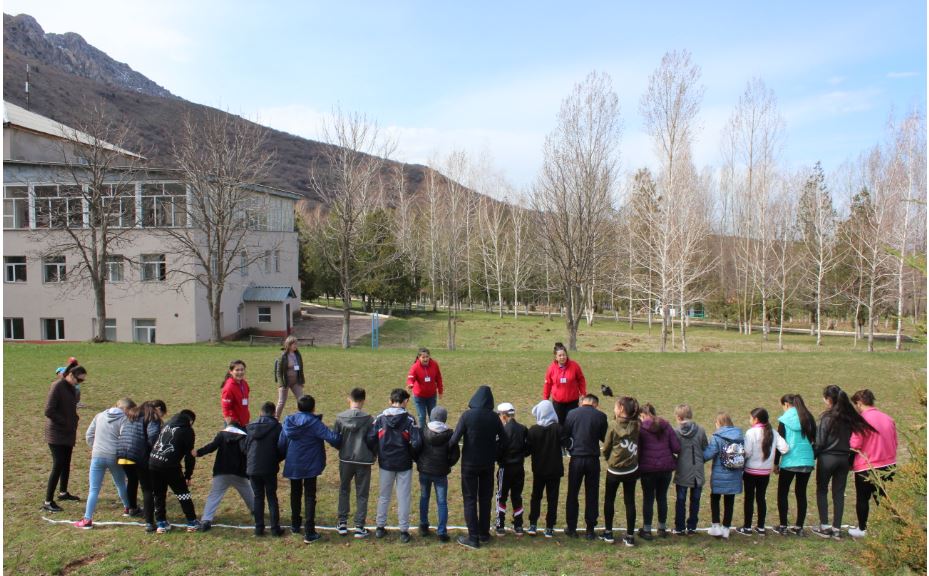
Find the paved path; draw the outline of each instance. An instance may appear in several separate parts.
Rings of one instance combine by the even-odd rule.
[[[294,335],[300,338],[314,338],[314,344],[318,346],[337,346],[341,344],[342,330],[342,311],[315,305],[304,304],[301,309],[301,317],[294,325]],[[370,315],[353,311],[350,324],[350,338],[353,345],[370,345],[370,341],[367,337],[371,333],[372,321]],[[383,326],[387,319],[386,315],[379,315],[379,326]]]

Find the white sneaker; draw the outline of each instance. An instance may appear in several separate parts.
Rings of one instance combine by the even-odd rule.
[[[712,524],[708,531],[708,535],[714,537],[719,537],[722,535],[721,526],[718,524]]]
[[[723,539],[728,540],[730,535],[730,528],[728,527],[722,527],[721,530],[721,535]]]
[[[857,539],[866,537],[866,530],[860,530],[858,527],[848,529],[848,534],[853,538]]]

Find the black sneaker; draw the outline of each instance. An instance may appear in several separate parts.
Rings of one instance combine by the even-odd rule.
[[[831,538],[832,540],[841,541],[842,539],[842,532],[840,528],[833,528],[832,531]]]
[[[752,528],[743,526],[736,529],[735,532],[741,535],[745,536],[749,536],[753,535],[754,532],[753,532]]]
[[[515,535],[520,536],[524,535],[524,531],[522,525],[518,525],[514,526],[514,531]]]
[[[697,530],[695,529],[687,529],[686,533],[688,536],[697,534]]]
[[[810,529],[813,534],[825,539],[833,538],[833,531],[832,527],[816,526]]]
[[[304,544],[310,544],[315,542],[321,539],[321,535],[317,532],[310,532],[305,535],[303,540]]]
[[[156,524],[146,523],[145,526],[145,532],[148,533],[155,533],[156,531]]]
[[[806,536],[806,532],[802,526],[790,526],[787,530],[788,534],[795,536],[802,537]]]
[[[377,527],[375,531],[375,538],[380,539],[384,538],[386,535],[386,529],[383,527]]]
[[[487,534],[485,535],[481,535],[479,538],[479,542],[482,544],[488,543],[490,540],[490,536],[491,535]]]
[[[657,532],[658,537],[665,538],[669,537],[669,531],[665,528],[659,528],[658,527]]]
[[[363,526],[356,526],[353,535],[354,539],[363,539],[369,537],[369,531]]]
[[[291,534],[296,536],[298,535],[302,535],[302,530],[300,526],[298,525],[293,525],[291,527],[290,526]]]
[[[427,537],[431,535],[430,529],[428,524],[421,524],[418,529],[421,537]]]
[[[495,529],[495,534],[498,536],[503,536],[506,534],[506,530],[504,526],[502,526],[498,525]]]
[[[337,531],[339,535],[344,536],[348,534],[348,530],[346,522],[342,521],[340,521],[337,526]]]
[[[284,535],[284,530],[283,530],[278,526],[270,528],[270,534],[274,537],[280,537]]]
[[[635,546],[634,537],[632,534],[627,534],[629,535],[624,536],[623,541],[624,546],[629,547],[633,547]]]
[[[400,539],[399,537],[400,542],[405,544],[410,542],[411,541],[411,537],[409,533],[410,532],[404,531],[400,533]]]
[[[544,530],[544,534],[543,534],[545,538],[553,538],[554,536],[554,529],[552,528],[547,528]]]
[[[257,537],[261,537],[265,536],[265,528],[262,526],[256,526],[254,529],[254,535]]]
[[[606,530],[601,534],[600,539],[609,544],[613,544],[615,542],[613,534],[611,530]]]
[[[64,510],[59,506],[58,506],[56,502],[52,501],[48,501],[43,503],[42,510],[44,511],[54,513],[58,512],[62,512]]]
[[[785,525],[775,525],[772,530],[775,534],[779,535],[784,536],[788,534],[788,527]]]
[[[80,498],[67,492],[60,492],[57,497],[59,501],[80,501]]]
[[[767,532],[765,527],[755,527],[754,530],[755,534],[762,536],[766,536]]]
[[[212,527],[211,521],[201,521],[197,527],[196,531],[201,532],[205,532],[209,531]],[[190,531],[189,526],[190,526],[188,523],[188,531]],[[257,533],[257,527],[256,529],[256,535]],[[262,531],[263,533],[263,526]]]
[[[596,539],[596,535],[594,530],[590,529],[585,532],[585,539],[588,541],[592,541]]]
[[[140,509],[136,507],[125,507],[122,516],[125,517],[139,517],[143,514]]]
[[[448,534],[446,533],[444,534],[438,534],[437,537],[440,542],[445,543],[449,542],[450,538]]]
[[[459,536],[457,539],[457,543],[468,549],[479,549],[480,543],[465,536]]]
[[[576,530],[570,529],[566,529],[564,532],[565,536],[571,538],[579,538],[579,536]]]
[[[536,536],[538,532],[537,527],[535,524],[531,524],[527,530],[527,534],[531,536]]]
[[[644,540],[648,541],[652,541],[654,537],[653,536],[651,530],[646,531],[643,527],[638,530],[638,536]]]

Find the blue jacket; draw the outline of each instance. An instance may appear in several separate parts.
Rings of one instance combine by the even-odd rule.
[[[139,466],[147,468],[151,449],[157,440],[161,429],[160,422],[154,421],[144,422],[142,416],[134,420],[125,420],[121,426],[117,450],[117,458],[122,458],[134,461]]]
[[[397,407],[389,407],[378,416],[366,434],[365,441],[369,449],[376,453],[379,467],[388,471],[400,472],[412,469],[414,459],[419,453],[421,446],[421,435],[419,430],[415,425],[414,419],[405,409]]]
[[[740,429],[733,426],[724,426],[713,433],[708,445],[704,450],[704,460],[713,460],[710,485],[712,494],[741,494],[743,469],[734,470],[726,468],[722,463],[718,455],[730,443],[736,442],[744,444],[744,438]]]
[[[810,467],[814,466],[814,457],[812,443],[802,434],[800,420],[796,408],[790,407],[778,420],[779,424],[783,426],[785,439],[790,450],[779,458],[779,464],[780,468]]]
[[[302,412],[297,412],[286,417],[282,425],[282,429],[278,442],[279,453],[285,455],[285,462],[283,474],[287,479],[301,479],[317,477],[323,472],[326,464],[324,441],[337,448],[341,442],[341,435],[331,431],[323,422],[320,415]]]

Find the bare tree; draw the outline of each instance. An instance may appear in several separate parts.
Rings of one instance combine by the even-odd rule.
[[[509,209],[510,255],[510,269],[511,275],[510,279],[513,290],[514,318],[518,317],[519,292],[526,283],[531,272],[533,259],[531,250],[532,244],[529,237],[529,213],[522,195],[514,193]]]
[[[778,350],[783,350],[783,340],[785,313],[788,304],[793,298],[799,286],[796,273],[800,261],[797,252],[797,223],[796,206],[798,196],[806,175],[801,173],[784,176],[780,180],[780,192],[774,196],[771,208],[771,236],[773,263],[772,286],[779,303],[778,340]]]
[[[486,277],[488,291],[492,286],[496,291],[499,318],[503,318],[503,291],[508,265],[507,259],[508,247],[508,237],[506,230],[508,216],[506,206],[501,202],[487,196],[482,196],[478,202],[479,243],[482,260],[487,273]]]
[[[468,156],[462,151],[452,151],[444,162],[442,171],[445,176],[433,226],[437,226],[440,231],[435,249],[437,268],[437,278],[442,284],[446,299],[447,311],[447,349],[456,350],[457,313],[460,306],[460,295],[463,281],[468,280],[468,268],[466,260],[468,256],[467,236],[468,216],[472,192],[461,184],[469,170]]]
[[[543,165],[531,199],[536,228],[555,277],[561,288],[570,350],[577,350],[577,329],[585,306],[592,301],[592,286],[610,245],[612,200],[617,174],[620,127],[619,104],[608,75],[594,72],[587,76],[562,103],[556,128],[546,139]]]

